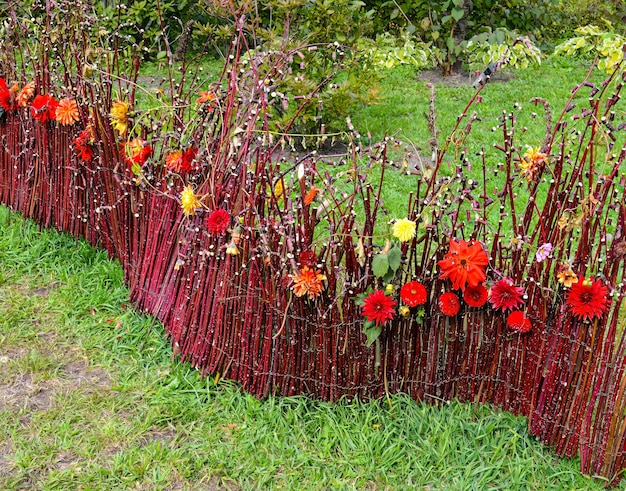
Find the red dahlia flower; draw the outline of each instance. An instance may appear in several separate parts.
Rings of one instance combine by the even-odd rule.
[[[56,110],[58,103],[55,99],[48,94],[44,95],[37,95],[34,99],[31,106],[31,111],[34,119],[42,123],[44,123],[49,120],[54,120],[56,116]]]
[[[474,286],[468,285],[463,293],[463,298],[466,303],[470,306],[475,307],[481,307],[487,302],[488,296],[488,292],[485,286],[480,284]]]
[[[181,173],[190,173],[193,169],[193,160],[197,153],[197,149],[192,147],[184,151],[174,151],[166,156],[166,167],[174,172]]]
[[[454,316],[458,314],[461,305],[458,296],[454,293],[450,292],[446,292],[439,297],[438,304],[439,308],[444,315],[449,316]]]
[[[500,309],[504,311],[509,310],[513,310],[523,303],[524,288],[514,286],[512,279],[507,277],[497,281],[491,288],[489,295],[489,300],[494,309]]]
[[[91,145],[94,139],[94,131],[92,126],[88,125],[84,130],[80,132],[76,138],[72,142],[73,147],[79,158],[83,162],[90,162],[93,158],[94,153]]]
[[[400,291],[400,297],[403,302],[410,307],[415,307],[421,305],[425,303],[427,299],[427,293],[426,289],[423,284],[416,281],[410,281],[403,286]]]
[[[230,215],[227,211],[222,209],[218,209],[210,213],[206,220],[207,229],[208,227],[210,233],[218,235],[224,234],[230,225],[231,220]]]
[[[10,88],[9,89],[4,78],[0,78],[0,107],[3,108],[5,112],[12,112],[16,109],[16,105],[15,94],[18,90],[16,85]]]
[[[124,158],[127,163],[132,166],[133,164],[143,165],[152,154],[152,147],[146,142],[140,138],[134,138],[134,139],[125,143],[124,154]]]
[[[485,269],[488,264],[488,256],[480,243],[473,241],[468,242],[460,239],[451,239],[449,251],[438,264],[442,271],[441,278],[449,278],[452,282],[452,289],[460,289],[464,291],[467,285],[474,286],[484,282],[486,278]]]
[[[608,298],[607,300],[608,288],[601,280],[592,281],[580,276],[578,282],[572,285],[566,296],[566,303],[573,315],[579,319],[590,319],[602,317],[608,307]]]
[[[387,321],[392,319],[395,315],[396,301],[389,297],[381,290],[376,290],[365,299],[362,308],[362,312],[368,321],[377,323],[375,325],[380,325]]]
[[[528,332],[532,329],[532,325],[530,321],[524,312],[520,311],[512,311],[508,316],[506,322],[508,327],[513,330],[519,333],[524,333]]]

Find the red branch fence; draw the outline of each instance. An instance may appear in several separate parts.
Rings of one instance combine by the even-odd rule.
[[[255,396],[303,394],[333,402],[342,397],[377,397],[400,391],[427,402],[458,400],[490,403],[529,418],[529,431],[562,455],[580,454],[582,471],[618,483],[626,466],[626,341],[623,309],[626,236],[623,164],[626,152],[612,143],[620,130],[614,117],[624,76],[617,71],[598,86],[586,82],[575,87],[563,113],[548,128],[541,152],[548,157],[529,170],[515,141],[516,114],[502,113],[501,162],[490,170],[484,155],[448,157],[449,137],[440,152],[434,169],[415,178],[415,190],[407,199],[406,218],[418,224],[415,238],[392,246],[400,250],[400,265],[389,275],[374,275],[372,263],[384,251],[386,217],[380,196],[384,180],[386,141],[367,150],[354,144],[343,161],[330,163],[310,154],[292,162],[280,157],[285,138],[268,130],[269,113],[276,109],[273,84],[279,70],[293,61],[289,53],[249,53],[242,32],[233,41],[231,58],[221,78],[194,104],[202,83],[173,84],[170,103],[140,112],[134,76],[116,76],[115,48],[94,68],[84,32],[77,30],[55,51],[14,52],[3,61],[0,76],[24,86],[33,74],[36,95],[54,94],[77,101],[78,118],[71,125],[41,118],[34,100],[6,86],[7,105],[0,123],[0,201],[43,225],[66,231],[104,249],[120,261],[135,305],[163,321],[176,354],[203,372],[233,379]],[[458,315],[444,316],[436,299],[451,287],[438,267],[454,237],[477,240],[489,256],[488,282],[507,277],[524,288],[523,309],[533,328],[522,334],[507,327],[506,315],[487,304],[478,308],[463,304]],[[429,298],[419,311],[385,322],[376,341],[368,346],[358,295],[393,284],[397,288],[414,278],[425,284]],[[586,319],[572,314],[565,287],[556,280],[565,265],[577,275],[594,278],[607,286],[606,309]],[[295,296],[293,281],[308,257],[325,278],[318,296]],[[193,149],[188,173],[165,164],[173,148]],[[228,211],[228,230],[214,234],[207,227],[209,215],[217,209]],[[74,141],[88,127],[92,158],[78,155]],[[138,136],[153,155],[137,160],[127,144]],[[487,173],[495,179],[495,168],[502,183],[496,195],[487,193]],[[459,119],[468,134],[477,117],[468,111],[475,97]],[[197,205],[185,210],[182,191],[190,184]],[[551,243],[553,253],[540,262],[534,258],[538,246]],[[131,110],[111,116],[115,99],[126,99]],[[476,168],[482,168],[482,179],[475,179]],[[122,119],[128,128],[114,127]]]

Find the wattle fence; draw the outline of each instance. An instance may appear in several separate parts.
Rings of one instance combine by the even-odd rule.
[[[626,247],[625,148],[611,142],[624,131],[615,118],[624,76],[619,70],[598,86],[586,82],[575,87],[565,109],[553,123],[546,103],[547,135],[541,147],[524,153],[515,139],[516,115],[503,113],[498,178],[483,155],[448,156],[452,136],[441,147],[434,167],[417,176],[403,217],[390,216],[380,199],[387,167],[386,141],[367,149],[354,142],[342,161],[330,163],[312,153],[285,159],[281,152],[287,137],[269,129],[268,120],[277,107],[274,82],[293,54],[269,54],[248,51],[242,29],[233,41],[231,55],[219,82],[174,83],[167,105],[158,89],[151,94],[158,104],[142,111],[135,63],[121,70],[115,45],[95,62],[83,32],[74,29],[63,43],[67,50],[37,52],[25,63],[25,40],[3,54],[0,90],[0,201],[43,225],[66,231],[104,249],[121,262],[134,305],[164,322],[175,353],[204,373],[234,379],[255,396],[302,394],[333,401],[345,396],[368,398],[402,391],[430,403],[456,399],[493,404],[529,418],[529,431],[562,455],[580,454],[583,472],[618,482],[626,465],[626,322],[623,309]],[[469,133],[477,115],[470,112],[475,95],[459,119],[457,130]],[[486,181],[499,178],[497,190]]]

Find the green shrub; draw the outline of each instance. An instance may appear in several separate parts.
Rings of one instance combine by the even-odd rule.
[[[541,63],[541,51],[529,39],[518,37],[512,32],[504,28],[491,29],[486,27],[484,32],[474,36],[465,44],[465,51],[467,55],[467,63],[470,70],[479,70],[494,62],[500,61],[505,65],[515,68],[524,68]]]
[[[598,68],[610,72],[624,59],[624,45],[626,45],[626,37],[612,31],[612,26],[607,20],[607,26],[610,31],[603,31],[598,27],[594,25],[590,25],[579,28],[574,31],[579,35],[569,39],[555,48],[554,56],[591,57],[598,57]]]

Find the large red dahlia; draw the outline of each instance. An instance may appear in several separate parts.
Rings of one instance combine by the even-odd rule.
[[[509,310],[513,310],[523,303],[524,288],[515,286],[511,278],[506,277],[497,281],[491,288],[489,295],[489,301],[493,306],[494,309],[500,309],[504,311]]]
[[[392,319],[395,315],[396,302],[381,290],[376,290],[365,299],[362,308],[362,312],[368,321],[377,323],[375,325],[380,325],[387,321]]]
[[[600,280],[592,281],[580,276],[578,282],[573,284],[567,293],[566,298],[566,304],[574,316],[581,320],[586,319],[600,318],[606,311],[608,307],[608,287]]]
[[[485,269],[488,264],[488,258],[487,254],[480,243],[473,241],[468,242],[460,239],[450,239],[449,251],[438,264],[442,271],[441,278],[449,278],[452,282],[452,289],[460,289],[464,291],[467,285],[474,286],[484,282],[486,278]]]

